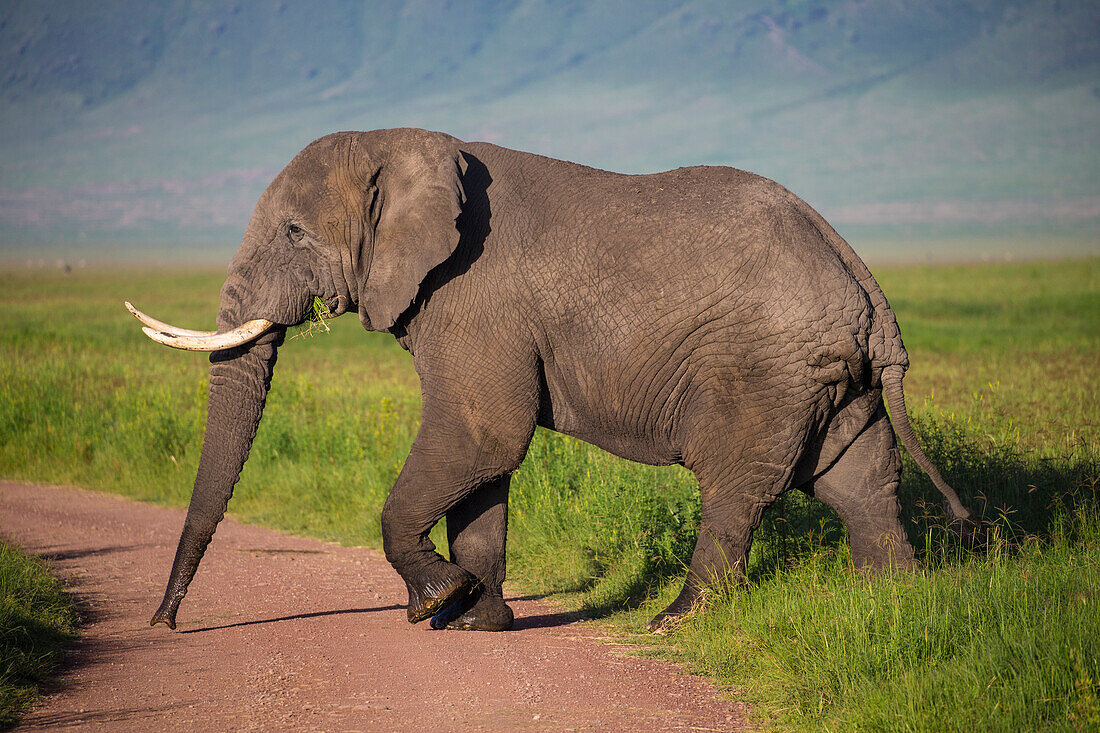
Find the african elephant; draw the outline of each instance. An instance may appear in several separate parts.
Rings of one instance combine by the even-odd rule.
[[[408,586],[408,620],[414,623],[458,607],[436,625],[485,630],[509,629],[514,615],[503,599],[509,478],[524,457],[537,424],[576,437],[627,459],[657,465],[682,464],[695,473],[702,493],[699,535],[682,592],[648,627],[658,631],[687,612],[707,584],[745,570],[752,535],[766,507],[789,488],[801,488],[834,507],[849,530],[853,557],[859,565],[907,567],[915,560],[899,518],[899,459],[893,431],[944,495],[957,521],[971,516],[921,451],[906,415],[902,379],[909,362],[893,312],[869,270],[843,239],[807,204],[771,180],[728,167],[691,167],[650,175],[623,175],[419,129],[328,134],[307,146],[278,174],[259,200],[221,290],[216,333],[181,330],[134,311],[150,337],[164,344],[212,352],[206,434],[194,488],[163,602],[151,619],[174,628],[177,609],[222,516],[255,436],[284,330],[305,320],[315,295],[336,315],[355,310],[366,330],[389,331],[411,355],[424,392],[421,428],[381,513],[385,555]],[[428,531],[446,515],[451,561],[436,553]],[[884,396],[893,408],[893,427],[884,408]]]

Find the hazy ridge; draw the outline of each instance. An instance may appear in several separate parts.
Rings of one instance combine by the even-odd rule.
[[[631,173],[698,163],[730,164],[774,178],[809,200],[870,257],[970,254],[1100,252],[1100,5],[1084,2],[974,0],[970,2],[864,1],[714,2],[349,2],[326,2],[6,3],[0,11],[0,223],[0,255],[21,256],[30,246],[98,253],[106,243],[203,243],[214,259],[232,252],[258,194],[278,169],[309,140],[334,130],[416,125]]]

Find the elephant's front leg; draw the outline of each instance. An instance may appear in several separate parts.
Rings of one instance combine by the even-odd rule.
[[[427,537],[431,529],[450,508],[461,501],[472,488],[471,482],[453,483],[445,471],[425,467],[426,460],[415,445],[387,499],[382,512],[383,545],[386,557],[405,582],[408,590],[407,616],[410,623],[419,623],[466,596],[477,583],[477,578],[456,564],[448,562],[435,551],[435,544]]]
[[[500,585],[503,580],[508,476],[520,465],[533,433],[537,406],[536,394],[522,389],[505,390],[508,380],[488,380],[497,387],[490,394],[470,389],[459,395],[460,381],[433,389],[433,380],[421,376],[425,391],[422,425],[405,464],[382,510],[383,543],[386,557],[405,581],[409,594],[408,619],[412,624],[433,616],[464,597],[484,579],[486,592],[500,601],[487,600],[485,623],[500,626],[511,613],[503,603]],[[455,516],[451,537],[455,562],[448,562],[437,553],[427,533],[445,515]]]
[[[511,608],[505,604],[502,591],[506,565],[507,507],[510,476],[505,476],[481,486],[446,514],[451,561],[471,573],[478,578],[478,584],[469,598],[459,602],[453,610],[445,609],[431,620],[433,628],[492,631],[508,630],[512,627],[514,616]]]

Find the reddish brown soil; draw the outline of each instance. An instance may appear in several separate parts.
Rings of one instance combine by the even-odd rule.
[[[723,731],[745,729],[745,708],[722,698],[709,681],[682,673],[672,664],[628,656],[589,623],[576,623],[543,601],[513,597],[517,629],[503,633],[431,631],[425,622],[414,627],[405,622],[405,587],[378,552],[281,535],[270,530],[223,521],[180,610],[177,632],[147,624],[160,600],[184,514],[99,493],[67,488],[0,483],[0,533],[31,553],[45,557],[78,599],[86,624],[57,681],[23,723],[25,729],[166,730],[291,730],[359,731],[448,730]]]

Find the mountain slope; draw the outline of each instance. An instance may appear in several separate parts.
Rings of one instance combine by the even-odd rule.
[[[427,127],[630,173],[704,162],[741,166],[779,180],[818,207],[848,236],[867,241],[1005,238],[1096,245],[1100,219],[1100,4],[1046,0],[931,2],[913,0],[609,2],[342,2],[126,2],[94,4],[54,1],[7,3],[0,11],[0,223],[0,244],[9,250],[27,242],[144,238],[218,241],[230,251],[266,181],[306,142],[329,131],[405,125]]]

